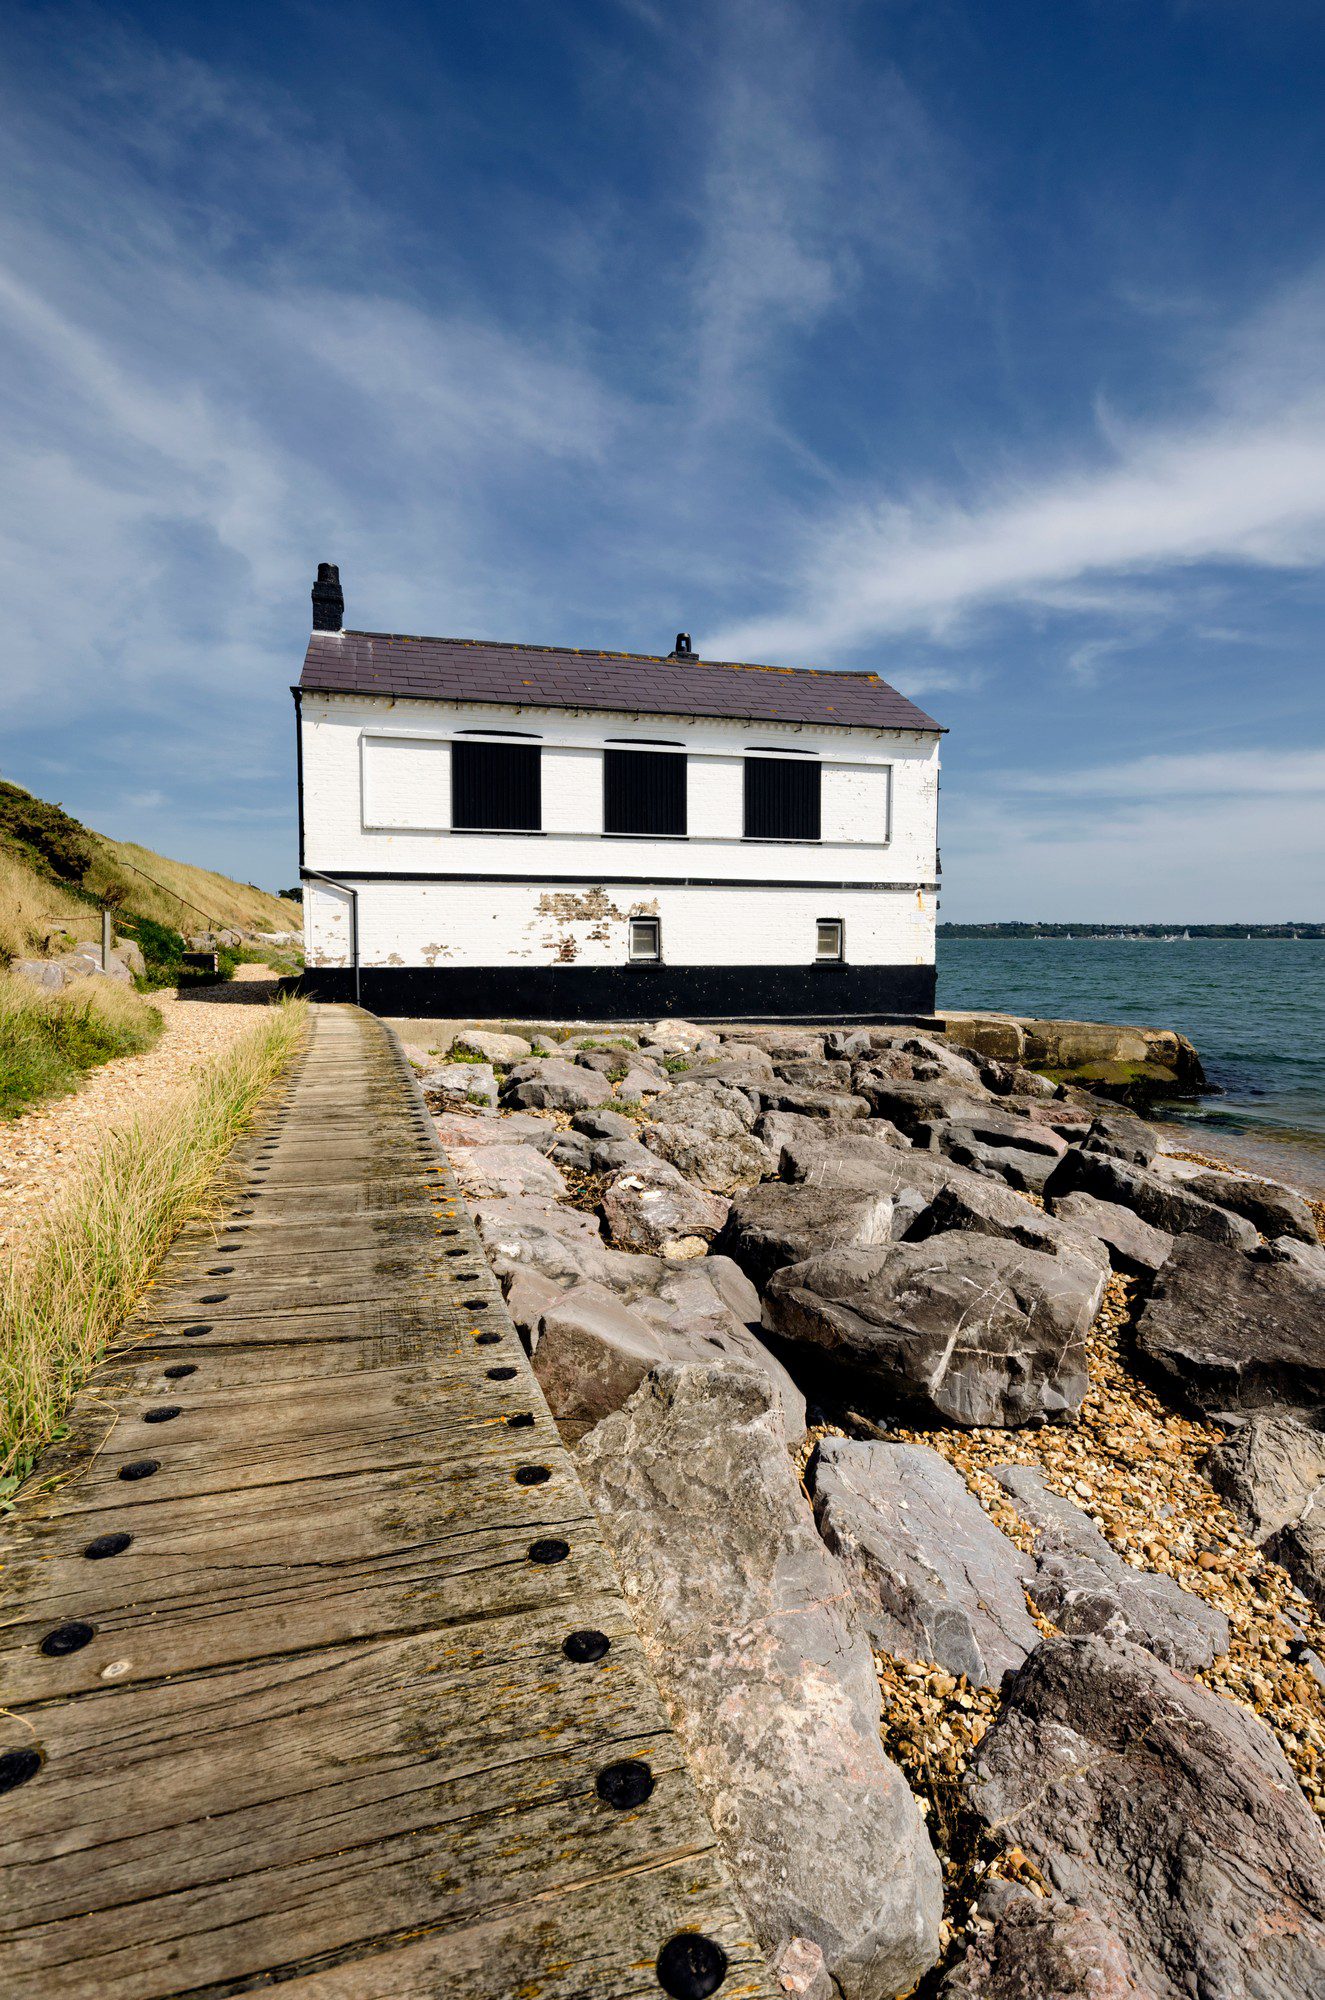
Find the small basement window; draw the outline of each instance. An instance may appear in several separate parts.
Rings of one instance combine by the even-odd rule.
[[[744,763],[744,837],[753,840],[794,841],[819,841],[820,835],[821,766],[808,758],[746,756]]]
[[[660,920],[655,917],[639,917],[629,919],[629,955],[632,962],[657,962],[661,960],[661,943]]]
[[[685,837],[687,830],[687,760],[685,755],[657,749],[607,748],[604,753],[604,830],[605,834]]]
[[[844,927],[841,919],[820,919],[817,923],[816,950],[816,962],[841,961],[844,956]]]
[[[541,830],[541,777],[540,750],[537,744],[454,741],[451,748],[452,829],[513,832]]]

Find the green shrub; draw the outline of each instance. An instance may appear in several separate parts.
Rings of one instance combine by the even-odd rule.
[[[121,933],[137,942],[143,954],[147,969],[145,983],[148,988],[177,985],[186,942],[180,932],[151,918],[136,917],[131,919],[121,919],[117,926]]]
[[[0,979],[0,1118],[11,1118],[48,1097],[73,1090],[84,1072],[119,1056],[141,1053],[152,1046],[162,1030],[161,1015],[130,989],[97,977],[81,980],[55,994],[45,994],[20,976]]]

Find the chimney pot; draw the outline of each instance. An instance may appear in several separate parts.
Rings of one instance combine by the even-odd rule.
[[[338,564],[319,563],[316,580],[312,588],[312,630],[317,631],[341,631],[344,624],[344,599],[340,581]]]
[[[682,658],[693,656],[693,651],[690,634],[680,631],[676,636],[674,651],[674,657]]]

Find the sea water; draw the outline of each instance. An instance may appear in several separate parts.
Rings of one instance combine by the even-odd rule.
[[[1194,1043],[1213,1088],[1197,1105],[1157,1107],[1157,1116],[1188,1131],[1194,1151],[1203,1146],[1318,1191],[1325,1190],[1325,940],[1175,940],[1045,939],[1006,940],[940,939],[938,947],[938,1005],[1038,1016],[1175,1028]]]

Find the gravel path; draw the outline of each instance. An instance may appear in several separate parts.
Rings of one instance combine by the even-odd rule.
[[[253,1025],[251,1007],[269,998],[275,989],[264,967],[240,967],[240,972],[259,975],[235,986],[219,986],[182,1000],[169,988],[149,996],[166,1023],[159,1043],[144,1055],[118,1058],[91,1072],[75,1093],[49,1101],[10,1122],[0,1123],[0,1251],[16,1247],[24,1229],[61,1192],[80,1163],[99,1147],[107,1132],[126,1123],[176,1089]]]

